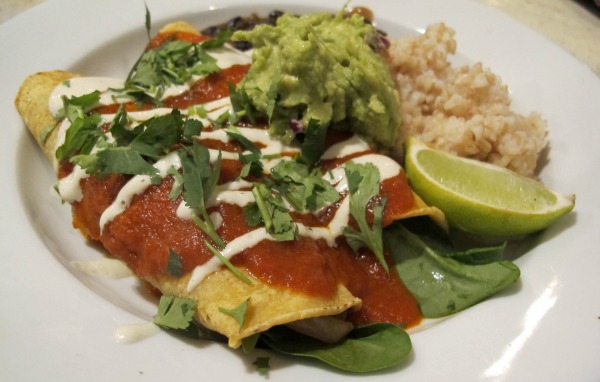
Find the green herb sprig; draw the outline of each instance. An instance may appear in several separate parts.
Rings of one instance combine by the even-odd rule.
[[[372,251],[386,271],[389,272],[389,268],[385,259],[383,251],[382,226],[383,212],[386,203],[386,199],[375,200],[374,197],[379,194],[380,178],[379,170],[372,164],[357,164],[350,161],[345,164],[345,171],[348,181],[348,185],[350,197],[350,213],[355,220],[358,226],[358,230],[351,227],[345,227],[343,232],[349,245],[356,251],[361,248],[365,247]],[[372,226],[369,225],[366,214],[370,203],[373,199],[373,222]]]
[[[219,178],[221,162],[221,153],[212,167],[210,163],[210,155],[208,149],[199,143],[194,141],[191,147],[186,147],[178,152],[181,161],[183,172],[183,197],[186,205],[201,215],[193,214],[193,220],[199,228],[211,238],[218,248],[224,248],[225,244],[217,233],[213,223],[207,211],[207,203],[213,190],[217,184]]]
[[[222,47],[225,42],[229,40],[231,32],[224,31],[211,40],[201,43],[192,43],[181,40],[170,40],[155,48],[146,50],[140,57],[127,76],[123,92],[139,101],[149,101],[155,104],[159,104],[166,88],[171,85],[180,85],[189,81],[194,75],[205,76],[220,71],[215,59],[207,53],[208,50]]]

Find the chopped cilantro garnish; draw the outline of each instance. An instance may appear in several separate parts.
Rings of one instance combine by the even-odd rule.
[[[102,134],[99,128],[99,126],[102,121],[101,117],[98,113],[86,114],[99,102],[99,92],[97,91],[78,97],[63,97],[63,107],[57,115],[57,119],[68,118],[70,125],[65,134],[65,139],[63,144],[59,146],[55,153],[56,157],[59,162],[69,158],[73,155],[79,153],[84,155],[89,154]]]
[[[174,201],[181,196],[183,189],[183,176],[175,167],[171,167],[167,172],[173,179],[173,183],[172,188],[169,194],[169,199]]]
[[[205,105],[195,105],[188,107],[187,111],[189,116],[197,116],[201,118],[207,118],[208,113],[207,112],[204,106]]]
[[[59,110],[56,119],[59,120],[66,117],[71,123],[78,118],[84,118],[85,114],[97,106],[100,99],[100,91],[93,91],[93,92],[78,96],[69,97],[63,96],[62,98],[63,104],[63,108]]]
[[[250,227],[259,227],[263,223],[259,209],[257,203],[251,203],[244,206],[243,210],[245,223]]]
[[[261,177],[263,173],[263,164],[261,160],[262,155],[259,149],[249,140],[234,126],[230,126],[226,131],[228,136],[241,144],[249,153],[239,153],[240,162],[244,164],[239,176],[239,178],[244,178],[250,174],[252,174],[257,177]]]
[[[182,260],[181,256],[171,249],[169,251],[169,257],[167,265],[167,273],[172,276],[177,277],[181,277],[183,274],[183,267]]]
[[[45,144],[46,141],[51,132],[54,131],[57,126],[57,124],[52,124],[43,129],[41,133],[39,138],[41,143],[44,144]]]
[[[196,303],[193,300],[189,299],[163,295],[160,300],[157,314],[153,318],[154,323],[162,327],[174,329],[186,329],[192,321],[195,311],[194,311]]]
[[[246,312],[249,304],[250,298],[245,299],[240,305],[231,309],[229,309],[222,307],[217,308],[220,312],[230,316],[235,319],[239,326],[243,328]]]
[[[72,162],[84,168],[86,172],[101,175],[113,174],[148,175],[152,177],[153,183],[158,183],[161,179],[156,168],[152,164],[180,143],[187,130],[189,134],[195,134],[200,131],[196,124],[184,120],[179,110],[175,109],[169,114],[152,118],[132,128],[128,127],[128,115],[121,106],[109,128],[113,140],[112,144],[108,142],[96,125],[94,134],[100,134],[93,142],[96,146],[95,152],[91,154],[91,149],[86,146],[79,150],[81,154],[71,158]],[[73,142],[87,139],[87,130],[73,130],[77,135],[68,141]]]
[[[146,3],[145,5],[145,27],[148,39],[150,40],[151,38],[151,14],[147,5]]]
[[[383,211],[386,203],[386,199],[374,200],[375,196],[379,194],[380,177],[379,170],[373,165],[369,163],[365,164],[358,164],[350,161],[345,164],[345,169],[350,196],[350,212],[358,226],[358,230],[351,227],[345,227],[344,234],[349,245],[356,251],[363,247],[370,249],[380,262],[386,271],[389,272],[388,266],[385,260],[383,252],[382,225]],[[370,227],[366,215],[369,204],[373,200],[373,223]]]
[[[304,137],[301,147],[301,154],[298,160],[312,167],[321,157],[324,151],[326,135],[327,137],[328,126],[321,126],[318,120],[311,119],[308,124],[305,130]]]
[[[179,155],[182,165],[184,190],[183,197],[187,206],[200,213],[200,216],[194,215],[193,220],[211,239],[219,248],[223,248],[225,245],[221,238],[219,237],[208,213],[206,204],[219,178],[220,171],[221,157],[220,153],[213,167],[210,163],[210,155],[208,149],[194,140],[192,147],[187,147],[179,151]]]
[[[203,76],[218,72],[220,70],[214,58],[205,51],[224,45],[226,36],[199,44],[180,40],[174,40],[168,41],[158,47],[144,51],[130,72],[125,83],[124,92],[139,100],[146,99],[158,104],[167,87],[173,84],[183,84],[191,80],[194,75]]]
[[[89,173],[93,173],[102,176],[110,174],[147,175],[152,177],[153,184],[160,181],[158,170],[143,158],[140,153],[129,146],[124,147],[115,147],[103,150],[94,155],[80,156],[76,156],[72,158],[72,162],[79,165]]]
[[[225,257],[215,248],[209,242],[205,240],[204,243],[207,248],[231,271],[234,275],[247,284],[252,284],[251,280],[249,279],[240,271]]]
[[[319,169],[317,168],[311,170],[307,165],[296,161],[280,161],[272,170],[272,176],[275,183],[273,187],[279,191],[282,195],[297,211],[302,212],[306,210],[314,212],[326,206],[339,200],[340,196],[333,186],[323,177]]]
[[[251,174],[257,177],[261,177],[263,174],[263,163],[261,160],[262,156],[260,154],[252,153],[247,154],[239,153],[239,159],[243,166],[240,172],[239,178],[242,179],[246,177]]]
[[[202,48],[206,50],[218,48],[222,47],[224,44],[230,40],[233,33],[232,29],[226,28],[221,30],[220,30],[214,38],[206,41],[202,43]]]
[[[260,155],[260,150],[247,138],[234,126],[230,126],[225,132],[231,138],[238,142],[247,150],[254,154]]]
[[[242,114],[246,116],[250,122],[254,125],[256,124],[256,110],[253,105],[251,100],[248,95],[244,89],[237,89],[232,85],[234,84],[228,83],[230,99],[234,113],[238,115]]]
[[[297,229],[292,218],[289,213],[289,209],[285,205],[281,197],[278,193],[272,193],[270,188],[266,185],[261,183],[255,183],[252,190],[258,210],[266,230],[272,237],[278,241],[288,241],[296,238]]]

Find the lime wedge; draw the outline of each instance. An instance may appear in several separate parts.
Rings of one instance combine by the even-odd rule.
[[[575,207],[575,195],[564,195],[550,190],[541,183],[498,166],[452,155],[432,148],[415,138],[409,138],[405,143],[405,167],[410,184],[414,190],[427,204],[437,207],[445,213],[451,227],[476,234],[495,236],[514,236],[528,234],[545,228]]]

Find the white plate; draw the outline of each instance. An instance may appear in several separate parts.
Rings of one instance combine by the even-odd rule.
[[[68,264],[71,258],[98,258],[98,251],[85,245],[79,234],[70,227],[69,207],[59,205],[48,193],[54,178],[51,169],[27,133],[12,104],[19,85],[26,75],[39,71],[55,69],[76,70],[91,74],[124,76],[145,42],[143,1],[49,1],[0,26],[0,106],[2,121],[1,158],[6,170],[0,194],[0,243],[2,247],[0,287],[0,380],[93,381],[136,380],[267,380],[253,370],[254,356],[246,357],[219,344],[186,341],[161,333],[133,345],[117,344],[112,334],[124,324],[142,322],[154,312],[154,302],[144,297],[133,280],[114,281],[93,279],[77,272]],[[427,25],[441,21],[456,29],[460,61],[481,61],[502,77],[511,90],[516,111],[540,111],[548,120],[551,144],[550,161],[542,173],[543,180],[553,189],[577,194],[577,210],[535,239],[537,246],[516,261],[522,272],[522,279],[515,287],[431,328],[413,335],[414,356],[400,367],[380,374],[355,377],[380,381],[454,380],[458,381],[497,380],[591,381],[600,378],[600,259],[597,248],[599,199],[596,195],[600,184],[596,176],[600,155],[596,146],[600,140],[600,80],[586,67],[542,37],[498,12],[468,1],[403,0],[393,3],[382,0],[365,2],[376,14],[379,26],[393,36],[423,30]],[[269,4],[264,1],[220,0],[217,7],[196,0],[147,1],[156,28],[168,21],[182,19],[206,26],[252,10],[285,9],[300,12],[322,5],[320,0],[304,0],[301,8],[292,0]],[[326,379],[333,381],[354,378],[301,360],[292,360],[271,354],[271,367],[268,380],[305,381]]]

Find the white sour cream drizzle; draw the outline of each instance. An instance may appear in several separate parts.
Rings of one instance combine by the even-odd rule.
[[[331,146],[322,154],[321,159],[326,160],[340,158],[357,153],[369,150],[370,148],[367,142],[358,135],[351,136],[351,138],[333,145]]]
[[[139,323],[123,325],[118,328],[114,333],[114,337],[117,343],[125,344],[129,344],[141,341],[142,340],[160,332],[162,330],[152,322],[147,322],[145,323]]]
[[[141,194],[151,185],[151,177],[147,175],[136,175],[131,179],[125,185],[119,192],[116,198],[113,202],[103,213],[100,218],[100,230],[102,231],[106,224],[113,220],[118,215],[126,210],[134,196]],[[153,166],[157,169],[160,176],[165,177],[169,169],[173,168],[177,170],[181,167],[181,162],[177,152],[171,152],[166,156],[157,161]]]
[[[360,153],[366,154],[352,159],[357,164],[371,163],[379,169],[381,181],[398,175],[402,170],[400,165],[390,158],[380,154],[366,153],[369,149],[368,143],[358,136],[353,136],[347,140],[329,147],[321,157],[327,160]],[[110,89],[122,87],[123,81],[97,77],[72,78],[68,84],[59,85],[55,90],[50,100],[50,110],[55,114],[62,106],[61,95],[78,96],[97,90],[102,91],[101,104],[114,104],[113,94]],[[290,160],[289,156],[277,158],[277,154],[299,152],[299,145],[287,145],[269,135],[267,130],[242,127],[237,127],[238,131],[252,142],[260,146],[263,154],[272,157],[263,161],[264,169],[267,174],[280,160]],[[344,227],[348,225],[350,213],[349,198],[345,196],[330,223],[325,227],[312,227],[297,223],[299,235],[317,240],[322,239],[330,246],[335,246],[336,237],[342,235]],[[122,188],[114,202],[104,211],[99,222],[101,230],[117,216],[128,208],[134,196],[141,194],[151,185],[151,177],[146,175],[136,175]],[[242,179],[217,186],[207,203],[210,207],[222,204],[230,204],[242,207],[254,201],[251,191],[252,184]],[[274,240],[262,226],[230,241],[220,253],[227,259],[265,240]],[[76,165],[74,171],[59,182],[58,190],[65,201],[71,202],[81,200],[82,196],[79,182],[88,175]],[[222,69],[237,64],[248,64],[252,61],[248,56],[228,46],[211,52]],[[192,112],[191,118],[199,119],[205,127],[210,126],[211,122],[225,112],[231,109],[231,100],[227,97],[202,105],[209,118],[200,118]],[[188,291],[192,290],[209,274],[221,268],[222,263],[216,256],[207,262],[196,267],[193,271],[187,287]],[[325,173],[324,178],[333,185],[340,194],[347,193],[348,185],[343,165]],[[172,152],[154,164],[162,178],[167,176],[170,168],[180,169],[181,163],[176,152]],[[139,123],[155,116],[171,113],[170,108],[160,108],[152,110],[128,113],[130,118]],[[123,342],[131,342],[126,338],[138,338],[138,332],[153,331],[151,327],[124,327],[116,334],[117,338],[123,338]],[[216,140],[226,143],[231,141],[225,130],[203,131],[200,138]],[[213,163],[220,154],[223,159],[238,160],[238,153],[209,149],[210,158]],[[177,216],[182,219],[191,219],[195,212],[182,202],[177,209]],[[57,147],[64,142],[64,135],[70,124],[63,122],[60,127]],[[188,90],[193,82],[167,90],[166,95]],[[212,212],[211,217],[216,227],[220,227],[224,219],[218,212]],[[104,115],[106,123],[113,119],[115,115]],[[187,114],[189,110],[181,110],[182,114]]]
[[[114,97],[118,94],[109,89],[119,89],[124,87],[124,81],[121,79],[105,77],[74,77],[58,85],[51,94],[49,101],[49,109],[52,115],[56,115],[63,106],[62,96],[70,97],[81,96],[90,93],[96,90],[100,92],[100,105],[107,105],[115,103]]]

